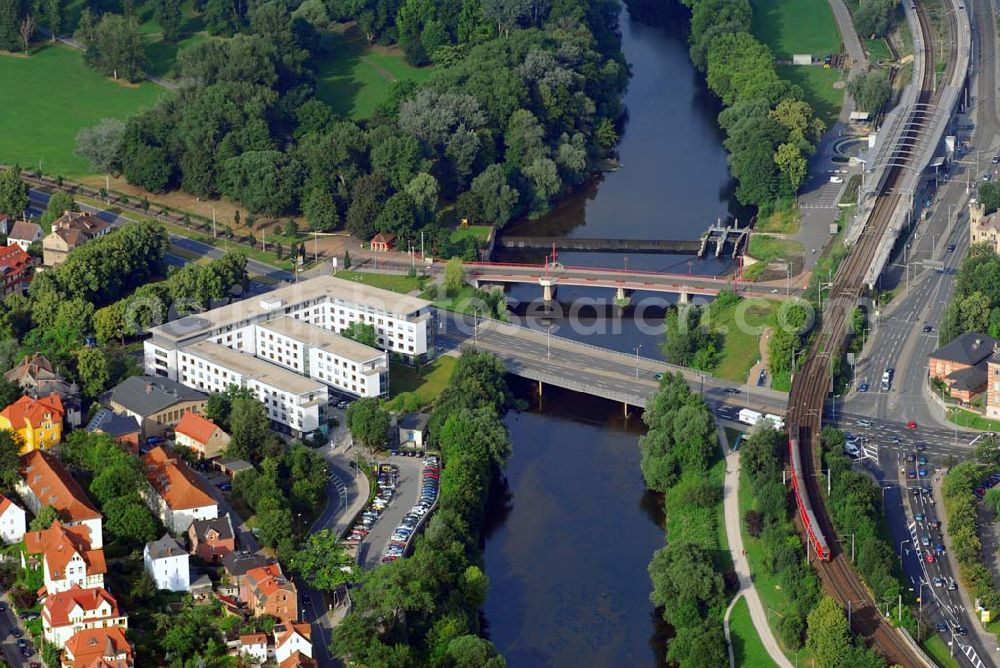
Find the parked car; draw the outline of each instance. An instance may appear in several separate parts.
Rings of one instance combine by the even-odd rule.
[[[923,513],[917,512],[914,516],[916,521],[921,523],[924,519],[924,517]]]
[[[928,553],[925,555],[925,559],[927,563],[934,563],[935,561],[935,557],[932,553]]]
[[[869,384],[867,383],[861,383],[859,386],[859,392],[865,393],[869,391]]]
[[[912,429],[916,429],[918,425],[915,421],[911,420],[907,423],[907,428]]]

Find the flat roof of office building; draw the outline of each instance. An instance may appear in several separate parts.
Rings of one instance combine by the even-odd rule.
[[[255,380],[283,391],[298,395],[314,392],[326,392],[326,386],[307,377],[253,356],[233,350],[209,341],[202,341],[182,349],[181,353],[195,356],[235,372],[247,379]]]
[[[316,347],[354,362],[362,363],[385,357],[385,352],[337,334],[332,331],[290,316],[285,316],[280,318],[262,323],[258,327],[296,340],[312,347]]]

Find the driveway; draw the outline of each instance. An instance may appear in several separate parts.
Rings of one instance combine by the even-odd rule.
[[[419,500],[421,485],[422,459],[417,457],[391,456],[379,461],[383,463],[390,463],[399,467],[399,476],[396,483],[396,493],[392,501],[372,527],[371,531],[359,547],[359,563],[368,570],[380,564],[384,550],[393,532],[400,524],[404,517]]]

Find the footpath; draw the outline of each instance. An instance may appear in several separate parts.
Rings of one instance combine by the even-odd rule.
[[[767,621],[766,613],[752,579],[743,544],[738,499],[740,472],[740,453],[731,451],[724,429],[720,426],[718,431],[726,462],[726,471],[723,494],[725,524],[728,543],[735,571],[739,581],[739,589],[726,611],[724,621],[724,629],[730,654],[730,665],[734,667],[734,660],[730,638],[729,620],[732,609],[741,597],[746,599],[755,629],[770,658],[781,668],[792,668],[792,664],[783,653]]]

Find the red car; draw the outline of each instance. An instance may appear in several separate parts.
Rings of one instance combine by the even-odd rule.
[[[912,420],[908,422],[907,427],[910,429],[915,429],[917,428],[917,424],[916,422]]]
[[[934,554],[930,553],[927,553],[925,558],[927,563],[933,563],[935,562],[935,558]]]

